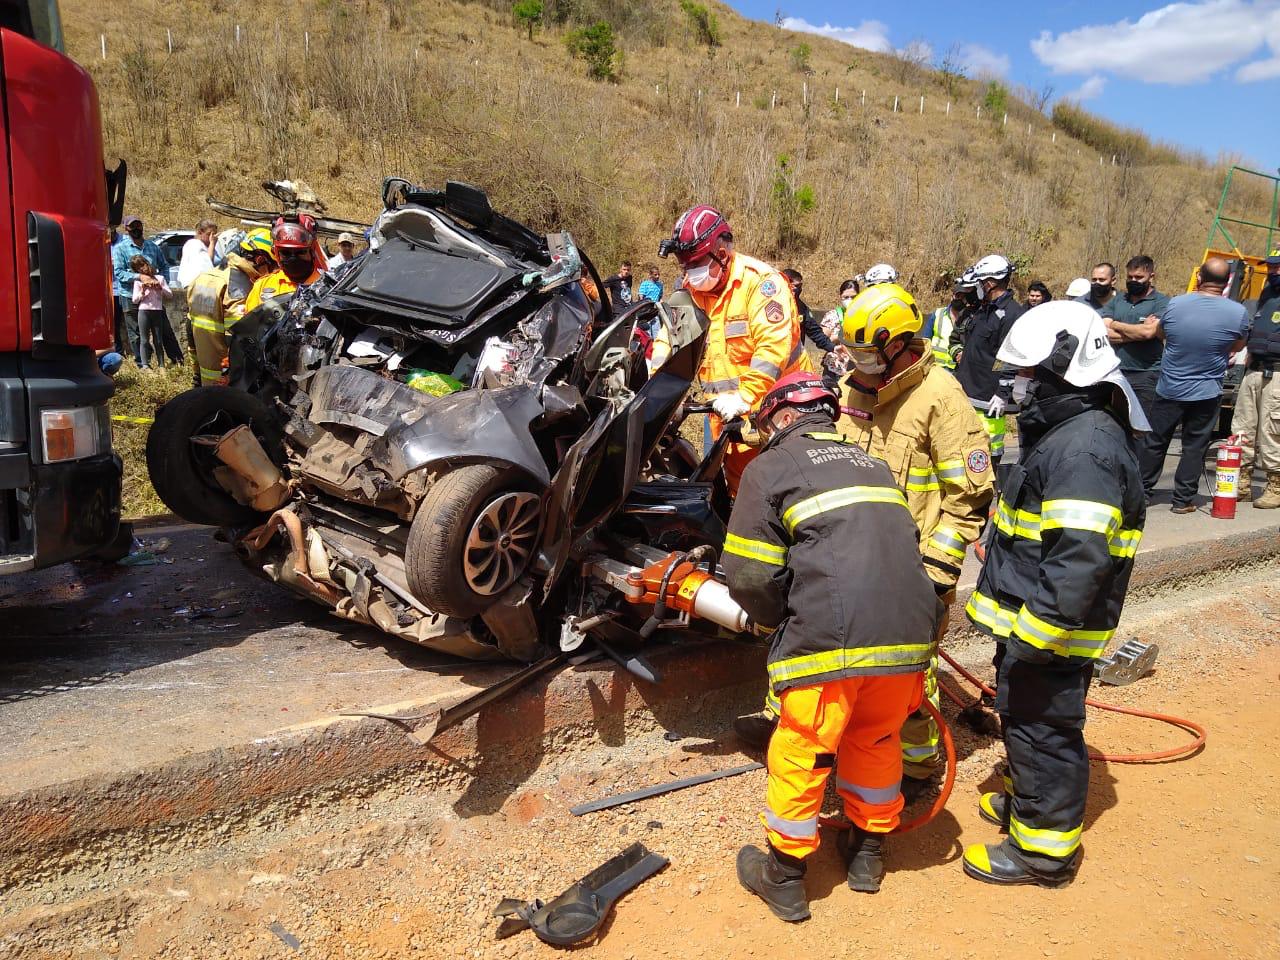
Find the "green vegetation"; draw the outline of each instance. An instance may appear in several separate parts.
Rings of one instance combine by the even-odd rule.
[[[721,33],[717,17],[710,11],[706,5],[698,3],[693,0],[679,0],[680,6],[688,18],[695,30],[697,42],[710,48],[721,46]]]
[[[576,30],[568,34],[565,39],[566,45],[572,55],[587,62],[589,75],[595,80],[616,82],[618,78],[616,73],[618,52],[615,43],[613,28],[607,21],[599,21],[592,25]]]
[[[803,42],[792,48],[790,55],[790,61],[793,70],[807,74],[813,72],[810,61],[812,52],[809,44]]]
[[[796,184],[791,159],[786,154],[778,157],[771,186],[771,201],[777,224],[777,246],[781,251],[795,250],[803,239],[800,229],[804,217],[816,207],[816,198],[812,186]]]
[[[532,41],[535,28],[540,25],[544,14],[544,8],[542,0],[519,0],[512,6],[512,11],[517,27],[526,29],[528,39]]]
[[[995,79],[988,82],[982,104],[984,109],[993,118],[1001,119],[1008,110],[1010,93],[1007,86]]]

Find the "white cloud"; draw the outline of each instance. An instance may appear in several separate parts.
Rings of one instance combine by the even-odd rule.
[[[885,23],[875,20],[866,20],[856,26],[842,27],[825,23],[819,26],[797,17],[784,17],[781,24],[784,29],[826,36],[853,46],[877,52],[888,52],[893,49],[888,37],[888,27]]]
[[[1011,66],[1010,58],[1006,55],[996,52],[977,44],[962,44],[958,50],[960,63],[970,75],[980,78],[987,77],[1004,77],[1009,73]]]
[[[1280,78],[1280,8],[1260,22],[1258,31],[1264,38],[1272,56],[1243,65],[1236,73],[1236,80],[1242,83],[1250,83]]]
[[[1045,30],[1031,44],[1031,49],[1041,62],[1058,74],[1097,75],[1107,73],[1144,82],[1175,84],[1203,83],[1217,73],[1252,56],[1267,40],[1258,24],[1271,22],[1280,10],[1280,0],[1205,0],[1169,4],[1145,14],[1133,23],[1127,19],[1115,23],[1089,25],[1055,35]],[[1269,60],[1244,68],[1258,67],[1261,75],[1250,79],[1262,79],[1270,74]]]
[[[1081,102],[1096,98],[1102,94],[1106,84],[1106,78],[1100,75],[1095,74],[1086,79],[1078,89],[1065,94],[1065,99]]]

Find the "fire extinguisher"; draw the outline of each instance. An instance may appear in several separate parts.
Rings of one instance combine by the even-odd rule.
[[[1220,519],[1235,519],[1243,451],[1236,437],[1232,434],[1217,448],[1216,467],[1216,479],[1212,504],[1211,516]]]

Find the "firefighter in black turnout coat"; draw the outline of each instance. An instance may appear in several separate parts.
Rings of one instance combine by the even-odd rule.
[[[995,537],[965,612],[977,628],[997,638],[997,709],[1001,716],[1012,791],[980,798],[982,819],[1007,827],[1008,837],[997,845],[970,845],[963,855],[963,869],[972,877],[991,883],[1060,886],[1072,880],[1079,866],[1089,767],[1083,734],[1086,695],[1095,663],[1115,634],[1145,519],[1145,500],[1132,433],[1149,428],[1142,410],[1122,373],[1100,317],[1086,304],[1059,300],[1033,308],[1015,322],[996,355],[1004,368],[1020,370],[1012,395],[1019,404],[1020,462],[1011,468],[997,506]]]

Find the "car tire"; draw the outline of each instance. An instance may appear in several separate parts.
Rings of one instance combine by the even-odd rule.
[[[535,554],[541,525],[541,499],[517,472],[482,464],[469,464],[451,470],[433,484],[421,504],[410,529],[405,558],[408,585],[413,595],[434,612],[460,618],[474,617],[493,605],[526,571]]]
[[[146,459],[151,482],[162,502],[179,517],[191,523],[214,526],[232,526],[254,522],[264,515],[237,502],[214,480],[210,464],[199,461],[190,439],[203,432],[231,429],[238,425],[249,425],[273,462],[280,464],[284,461],[281,437],[273,422],[268,408],[258,399],[242,391],[226,387],[198,387],[182,393],[158,409],[146,445]]]

